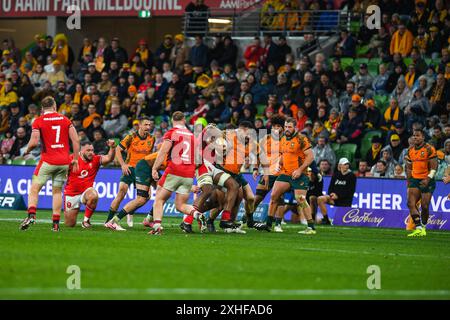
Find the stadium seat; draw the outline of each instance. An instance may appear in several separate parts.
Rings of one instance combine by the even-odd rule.
[[[359,65],[363,63],[364,63],[368,64],[369,60],[368,58],[358,58],[354,59],[354,60],[352,64],[355,70],[359,70]]]
[[[336,153],[336,158],[339,159],[343,157],[345,157],[349,160],[352,165],[352,168],[354,168],[355,162],[355,156],[357,148],[357,145],[355,144],[347,143],[341,145],[339,150]]]
[[[121,140],[120,138],[115,138],[113,139],[115,142],[116,146],[118,146],[120,144]]]
[[[337,143],[331,143],[331,147],[332,149],[335,153],[340,149],[341,145]]]
[[[374,64],[378,65],[382,62],[381,58],[371,58],[368,63],[369,64]]]
[[[155,119],[155,123],[156,125],[160,125],[161,121],[162,123],[163,117],[164,116],[156,116]]]
[[[435,67],[439,66],[440,62],[441,64],[441,59],[439,58],[435,58],[437,59],[432,59],[431,65],[432,63]]]
[[[403,58],[403,61],[407,67],[413,62],[411,57],[407,57]]]
[[[24,159],[15,159],[13,160],[12,161],[12,165],[24,165],[26,164],[26,160]]]
[[[361,25],[360,21],[351,21],[350,24],[350,32],[354,34],[355,34],[359,33]]]
[[[27,161],[26,159],[25,165],[34,166],[38,163],[38,161],[33,159],[28,159]]]
[[[353,62],[353,58],[346,57],[342,57],[344,58],[341,58],[341,65],[342,69],[344,69],[348,66],[351,66]]]
[[[375,104],[376,106],[380,111],[388,107],[389,103],[389,97],[386,95],[374,95]]]
[[[368,45],[363,45],[365,46],[358,46],[356,50],[356,54],[357,56],[361,56],[366,55],[369,50],[370,49]]]
[[[256,104],[257,111],[257,115],[264,115],[264,112],[266,105],[262,104],[258,104],[257,106]]]

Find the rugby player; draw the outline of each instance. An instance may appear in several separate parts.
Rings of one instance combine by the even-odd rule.
[[[150,198],[149,190],[152,185],[156,189],[156,181],[153,180],[151,173],[152,168],[157,156],[157,152],[156,152],[144,157],[143,159],[139,160],[135,168],[136,191],[136,198],[126,204],[121,211],[105,224],[107,228],[118,231],[124,231],[125,229],[121,227],[120,222],[121,219],[128,215],[133,215],[135,211],[146,204]],[[144,226],[151,226],[147,218],[143,222]],[[159,169],[160,170],[164,169],[166,165],[166,161],[165,160]]]
[[[282,217],[275,217],[278,206],[282,200],[283,194],[293,189],[298,206],[303,210],[309,226],[305,230],[298,232],[301,234],[316,234],[314,223],[312,218],[311,209],[306,198],[309,182],[307,175],[307,169],[311,164],[314,158],[310,142],[307,137],[299,133],[296,129],[297,124],[295,118],[287,118],[284,127],[284,135],[280,141],[280,149],[281,157],[279,169],[280,173],[274,184],[271,195],[269,209],[269,213],[266,224],[265,230],[270,231],[275,220],[276,224],[281,224]]]
[[[408,182],[407,191],[408,206],[411,218],[415,225],[415,230],[408,234],[408,237],[421,237],[426,236],[426,226],[429,216],[429,206],[432,195],[436,187],[436,183],[434,178],[438,167],[437,157],[435,148],[431,145],[425,142],[425,133],[419,129],[413,130],[414,146],[409,148],[405,157],[407,178]],[[418,212],[417,203],[420,199],[421,212]]]
[[[77,217],[81,204],[85,205],[85,215],[82,224],[82,228],[91,228],[90,220],[96,208],[98,200],[98,194],[93,186],[95,178],[99,170],[101,165],[106,165],[114,160],[115,152],[115,144],[114,140],[107,140],[109,151],[107,155],[95,155],[93,146],[91,142],[82,142],[78,160],[78,170],[70,170],[68,177],[67,183],[64,190],[64,201],[65,205],[64,216],[64,222],[67,227],[75,227]],[[71,163],[75,155],[70,155]],[[69,168],[72,169],[72,164]]]
[[[194,149],[195,139],[193,133],[186,128],[186,119],[182,112],[177,111],[173,113],[172,118],[173,128],[164,135],[162,144],[152,168],[152,177],[158,184],[155,200],[153,207],[154,211],[153,215],[154,223],[152,228],[149,233],[155,235],[163,233],[161,223],[163,215],[163,207],[165,202],[169,199],[173,192],[176,192],[175,203],[176,209],[184,214],[191,216],[205,224],[206,222],[203,214],[194,209],[193,205],[188,205],[189,195],[192,188],[194,179],[196,166],[194,156]],[[161,178],[158,171],[167,156],[167,166]]]
[[[245,200],[245,212],[247,217],[253,216],[254,209],[255,197],[250,186],[241,173],[241,169],[247,157],[254,155],[256,160],[257,146],[255,136],[252,140],[250,129],[252,128],[252,124],[247,121],[242,121],[237,130],[227,130],[226,135],[227,149],[223,156],[216,159],[215,166],[231,176],[239,185]],[[227,210],[222,211],[222,221],[235,221],[238,210],[233,210],[237,213],[233,214]]]
[[[274,115],[271,119],[271,132],[260,141],[258,156],[259,162],[263,168],[263,174],[258,183],[256,190],[255,203],[254,207],[256,209],[273,187],[276,180],[280,173],[278,169],[280,160],[280,138],[283,133],[285,118],[279,115]],[[253,219],[253,214],[248,216],[247,217],[247,226],[250,228],[260,229],[265,227],[264,223],[254,222]],[[256,180],[258,173],[258,167],[253,168],[253,176]],[[281,201],[279,205],[282,205]]]
[[[197,154],[199,157],[199,163],[201,163],[196,172],[197,176],[197,185],[201,190],[201,194],[194,200],[194,208],[200,212],[203,213],[212,209],[216,209],[217,213],[223,210],[220,227],[227,232],[239,232],[238,227],[231,219],[231,214],[233,209],[236,205],[239,189],[238,183],[227,173],[215,166],[216,158],[216,153],[221,154],[226,146],[226,142],[223,138],[223,132],[214,125],[211,124],[205,127],[197,142],[197,146],[201,146],[201,150]],[[181,227],[185,232],[192,232],[192,216],[187,216]],[[206,222],[208,231],[215,232],[214,220],[218,215],[210,215]]]
[[[108,228],[107,224],[111,221],[116,214],[121,202],[122,202],[125,197],[130,186],[136,184],[135,168],[138,162],[146,156],[150,154],[153,149],[155,141],[154,137],[151,136],[149,132],[150,128],[150,119],[147,117],[143,117],[139,119],[139,126],[138,130],[127,135],[116,148],[116,158],[121,166],[122,174],[123,174],[120,180],[119,189],[117,194],[110,206],[109,214],[104,226]],[[133,225],[132,215],[130,215],[127,222],[131,228]],[[126,153],[126,159],[124,160],[122,153]]]
[[[53,97],[48,96],[41,101],[42,113],[33,123],[31,137],[24,155],[29,154],[32,150],[38,146],[41,139],[41,158],[35,170],[33,175],[31,188],[28,197],[28,215],[20,225],[20,230],[27,230],[30,226],[36,222],[36,210],[38,202],[38,195],[40,191],[49,179],[52,179],[53,212],[52,217],[52,231],[60,231],[59,223],[62,204],[62,187],[66,181],[70,163],[74,172],[78,170],[78,160],[80,148],[79,139],[78,135],[71,121],[63,115],[56,112],[57,106]],[[70,152],[69,140],[71,141],[74,155],[71,161]]]

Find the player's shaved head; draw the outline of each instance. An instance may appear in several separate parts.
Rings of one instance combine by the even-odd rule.
[[[47,96],[41,101],[41,105],[44,110],[47,110],[55,108],[56,104],[56,103],[53,97],[49,96]]]

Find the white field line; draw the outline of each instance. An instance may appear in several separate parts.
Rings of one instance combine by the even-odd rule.
[[[137,295],[141,294],[148,295],[213,295],[262,296],[270,296],[274,297],[279,296],[388,296],[409,297],[413,296],[432,297],[450,297],[450,290],[377,290],[345,289],[300,289],[296,290],[284,289],[219,289],[197,288],[92,288],[73,290],[62,288],[0,288],[0,299],[2,299],[2,295],[27,295],[47,294],[70,295],[96,295],[100,294],[123,295]]]
[[[402,257],[407,257],[435,259],[446,259],[450,260],[450,256],[432,255],[413,254],[403,253],[377,252],[363,251],[352,250],[336,249],[318,248],[310,247],[304,247],[296,249],[300,251],[319,252],[327,252],[334,253],[351,254],[358,255],[362,254],[367,255],[377,255],[381,256]],[[0,218],[0,221],[9,221],[18,222],[24,219],[12,218]],[[51,219],[39,219],[37,223],[52,223]],[[104,225],[104,222],[90,222],[94,225]],[[178,227],[178,224],[169,224],[168,227]]]

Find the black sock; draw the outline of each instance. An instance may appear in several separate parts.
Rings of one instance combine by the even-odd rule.
[[[429,217],[429,212],[427,211],[428,212],[423,212],[422,210],[421,215],[421,220],[423,225],[427,225]]]
[[[267,219],[266,224],[270,227],[271,227],[274,221],[274,217],[268,216]]]
[[[127,214],[128,216],[128,212],[124,209],[123,209],[119,212],[118,216],[119,220],[120,220],[126,216]]]
[[[323,217],[323,221],[327,223],[331,222],[330,221],[328,217],[328,215],[324,215]]]
[[[281,225],[281,223],[282,219],[280,218],[275,218],[275,225],[277,226]]]
[[[308,227],[309,227],[314,230],[315,230],[314,221],[313,219],[309,219],[311,220],[307,220]]]
[[[107,222],[111,220],[115,215],[115,214],[118,212],[110,208],[107,220],[105,221]]]
[[[421,220],[419,215],[413,215],[411,216],[414,222],[416,227],[417,227],[421,226]]]
[[[150,212],[148,214],[151,216],[153,216],[153,206],[150,210]]]
[[[248,223],[252,223],[254,222],[253,218],[253,214],[246,214],[246,222]]]

